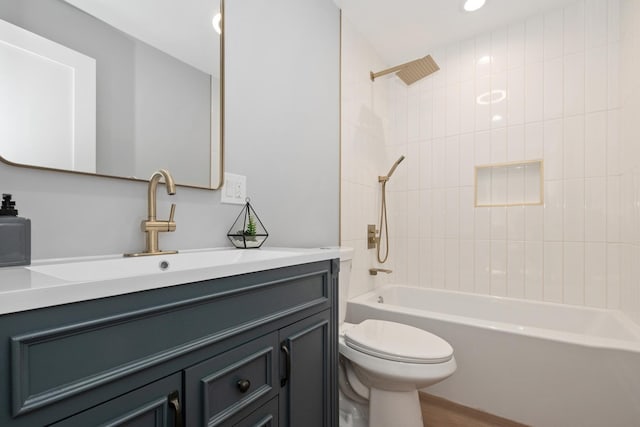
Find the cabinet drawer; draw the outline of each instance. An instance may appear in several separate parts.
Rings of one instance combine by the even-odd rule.
[[[276,397],[268,402],[240,421],[233,424],[233,427],[276,427],[279,425],[278,420],[278,398]]]
[[[276,373],[278,341],[277,333],[271,333],[185,370],[185,400],[187,404],[187,426],[212,426],[219,425],[231,417],[255,402],[264,402],[276,395],[277,391],[275,383],[277,377]]]
[[[183,399],[181,397],[182,375],[177,373],[90,409],[54,424],[50,427],[89,427],[93,426],[114,427],[126,426],[173,427],[181,424],[178,420],[182,417],[180,406]]]

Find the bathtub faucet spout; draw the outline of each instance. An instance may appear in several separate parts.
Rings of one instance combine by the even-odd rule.
[[[369,270],[369,274],[372,275],[376,275],[380,272],[381,273],[385,273],[387,274],[392,273],[392,270],[388,269],[376,268],[370,268]]]

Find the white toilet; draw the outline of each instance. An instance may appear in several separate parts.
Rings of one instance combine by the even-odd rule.
[[[340,377],[341,405],[357,407],[359,403],[369,404],[369,427],[422,427],[423,423],[418,394],[418,390],[441,381],[453,374],[457,368],[452,347],[443,339],[426,331],[407,325],[385,321],[369,319],[357,325],[345,323],[353,248],[340,248],[339,296],[339,349],[341,362]],[[341,420],[341,425],[356,426],[357,422],[345,422]]]

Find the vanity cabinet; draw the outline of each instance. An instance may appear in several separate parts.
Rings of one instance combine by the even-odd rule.
[[[30,427],[50,425],[60,427],[104,425],[115,426],[337,426],[337,281],[339,264],[337,260],[323,261],[192,283],[0,316],[0,375],[3,379],[0,391],[0,426]]]

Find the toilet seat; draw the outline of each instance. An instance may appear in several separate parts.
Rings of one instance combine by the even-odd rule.
[[[417,364],[430,364],[443,363],[453,359],[453,349],[445,340],[424,330],[403,324],[381,320],[367,319],[361,323],[348,328],[344,332],[344,340],[346,345],[357,351],[376,357],[390,361]]]

